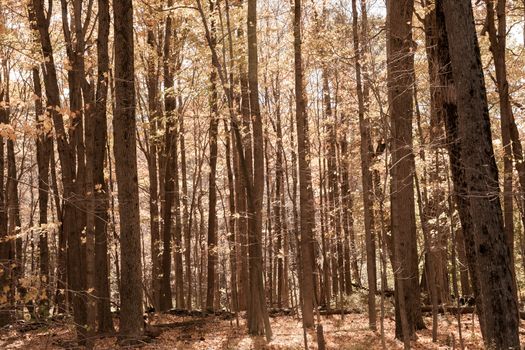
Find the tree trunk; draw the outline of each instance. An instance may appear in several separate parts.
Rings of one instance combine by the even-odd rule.
[[[163,244],[161,266],[161,289],[159,306],[161,311],[165,311],[173,307],[171,285],[171,271],[172,229],[173,225],[172,214],[174,195],[175,182],[173,174],[175,170],[174,154],[177,152],[175,122],[174,112],[176,107],[176,101],[174,89],[174,84],[172,54],[172,39],[173,37],[172,18],[169,14],[166,19],[165,28],[163,54],[164,91],[165,117],[164,144],[161,169],[163,182],[162,191],[163,195],[162,210],[162,240]],[[169,7],[173,5],[173,1],[169,0],[167,5]]]
[[[218,261],[217,218],[216,210],[217,196],[216,183],[217,161],[218,146],[217,144],[219,119],[218,118],[218,104],[217,79],[217,72],[213,66],[210,76],[210,88],[211,92],[210,105],[210,127],[209,131],[210,143],[210,170],[208,188],[209,197],[208,204],[208,226],[207,249],[208,256],[207,277],[207,292],[206,305],[207,309],[214,310],[214,305],[216,270],[216,265]],[[211,24],[211,30],[212,50],[215,50],[216,44],[216,28],[215,21],[212,17]],[[214,2],[210,0],[210,11],[214,16]]]
[[[107,124],[106,109],[108,89],[109,61],[108,42],[110,27],[109,0],[98,0],[98,22],[99,20],[97,47],[97,59],[98,65],[96,95],[96,110],[94,116],[94,158],[93,162],[95,202],[95,263],[97,267],[96,284],[98,332],[103,333],[113,332],[113,322],[111,313],[110,286],[109,276],[110,272],[108,257],[108,224],[109,218],[108,211],[109,207],[108,188],[104,175],[105,148],[107,141]]]
[[[33,79],[34,92],[37,98],[35,100],[35,114],[37,121],[38,137],[36,141],[37,155],[38,179],[39,217],[39,237],[40,267],[39,272],[41,281],[46,291],[46,299],[43,300],[44,314],[48,313],[50,292],[49,283],[50,273],[49,261],[48,230],[46,226],[48,222],[48,213],[49,193],[50,189],[49,182],[49,170],[52,141],[52,134],[46,129],[42,98],[42,90],[39,70],[36,66],[32,71]]]
[[[486,22],[489,35],[490,48],[494,61],[500,106],[502,142],[504,149],[504,185],[503,196],[504,200],[503,211],[506,237],[511,253],[511,268],[514,279],[516,276],[514,258],[514,218],[513,195],[513,155],[518,176],[521,202],[525,199],[523,192],[525,188],[525,166],[523,163],[523,156],[522,147],[517,126],[514,117],[510,100],[509,85],[507,77],[506,54],[506,41],[507,31],[506,8],[507,0],[497,0],[496,11],[496,15],[494,12],[493,0],[486,0],[487,6],[487,17]],[[522,216],[522,222],[525,223],[525,217]],[[517,299],[517,290],[513,291]],[[497,17],[497,29],[496,24],[495,14]]]
[[[405,0],[398,2],[389,1],[387,10],[388,31],[388,92],[392,131],[390,144],[392,156],[391,185],[391,214],[392,234],[394,246],[394,270],[396,274],[396,337],[406,340],[414,334],[417,329],[424,328],[420,307],[420,296],[418,272],[417,238],[416,229],[414,199],[414,174],[415,168],[413,150],[412,122],[413,108],[413,89],[414,51],[412,45],[412,19],[414,3],[412,0]],[[405,317],[408,324],[402,324]]]
[[[454,185],[460,199],[458,202],[465,240],[471,275],[475,287],[476,301],[480,316],[480,324],[486,347],[502,348],[519,348],[517,304],[514,294],[515,287],[512,273],[510,251],[506,240],[499,197],[498,174],[492,143],[487,100],[479,47],[477,39],[471,2],[467,0],[443,0],[443,11],[448,42],[444,49],[449,48],[455,87],[455,96],[450,93],[446,95],[457,99],[457,113],[447,113],[446,118]],[[454,105],[445,103],[444,107],[454,108]],[[445,53],[444,64],[448,61]],[[441,8],[440,0],[436,8]]]
[[[160,234],[159,199],[158,160],[158,148],[159,142],[157,134],[159,121],[158,120],[160,114],[159,97],[159,80],[160,70],[158,66],[159,60],[155,58],[159,56],[156,41],[157,39],[154,32],[154,28],[148,28],[147,39],[149,51],[151,49],[151,55],[148,60],[147,73],[148,106],[149,112],[149,153],[148,157],[149,195],[150,228],[151,276],[151,291],[153,306],[160,310],[160,271],[161,262],[159,258],[161,241]]]
[[[46,16],[43,0],[32,0],[32,7],[37,28],[39,33],[40,43],[44,60],[44,82],[47,99],[47,109],[53,120],[61,168],[64,201],[62,217],[62,232],[64,237],[63,242],[65,247],[66,241],[69,248],[67,252],[63,253],[76,259],[81,257],[79,226],[77,219],[77,205],[73,203],[76,196],[75,191],[77,190],[73,140],[68,140],[63,117],[60,111],[61,103],[56,70],[53,55],[53,51],[49,31],[49,23],[50,13]],[[73,306],[78,335],[81,341],[85,336],[85,330],[83,316],[85,312],[85,304],[79,292],[82,288],[80,264],[69,264],[67,275],[68,280],[67,288],[78,293],[73,293]],[[67,293],[65,287],[63,292]]]
[[[376,325],[375,296],[377,281],[375,242],[375,235],[372,188],[372,174],[370,170],[371,152],[373,152],[370,131],[370,122],[368,116],[365,116],[365,106],[361,76],[361,52],[358,29],[358,17],[356,0],[352,0],[353,27],[353,33],[355,64],[356,84],[358,103],[359,126],[361,139],[360,148],[363,195],[363,199],[365,231],[365,240],[367,259],[368,300],[369,324],[370,330],[376,330]]]
[[[11,266],[12,262],[12,244],[11,239],[6,239],[9,237],[8,230],[8,209],[7,202],[8,198],[7,191],[7,178],[4,182],[6,162],[5,149],[5,144],[7,140],[0,136],[0,240],[0,263],[3,266]],[[11,273],[11,269],[2,269],[0,276],[0,296],[4,301],[0,307],[0,326],[4,326],[8,324],[12,321],[12,306]],[[0,108],[0,123],[8,123],[7,109],[2,105]],[[4,97],[6,93],[5,87],[0,85],[0,102],[4,102]],[[0,75],[4,72],[1,68]]]
[[[307,103],[304,88],[304,78],[302,58],[302,32],[301,27],[302,9],[300,0],[294,0],[294,53],[296,112],[297,144],[297,148],[299,171],[299,183],[300,215],[301,237],[301,268],[300,281],[302,292],[303,324],[308,328],[313,327],[314,323],[313,311],[314,305],[314,264],[313,247],[314,243],[313,234],[313,230],[315,226],[315,216],[311,172],[309,160],[310,156],[310,149],[308,129],[308,118],[306,110]]]
[[[247,22],[248,54],[248,78],[249,90],[250,112],[253,128],[253,182],[249,179],[245,179],[248,189],[249,221],[249,246],[248,251],[249,257],[250,297],[248,303],[248,332],[253,335],[260,335],[265,334],[267,339],[271,340],[272,334],[267,311],[263,278],[263,268],[261,238],[262,234],[262,213],[264,189],[264,171],[263,126],[259,103],[257,35],[257,0],[248,0]],[[249,172],[245,171],[245,178]]]
[[[141,337],[143,332],[142,281],[142,274],[140,240],[140,227],[136,143],[135,94],[134,59],[133,24],[133,8],[131,0],[113,0],[115,43],[115,109],[113,122],[114,130],[114,145],[115,165],[118,187],[118,193],[120,220],[121,268],[121,293],[120,336],[125,339],[135,339]]]

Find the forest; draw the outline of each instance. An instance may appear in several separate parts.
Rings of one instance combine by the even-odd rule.
[[[525,0],[0,0],[0,348],[5,349],[384,349],[521,349],[525,344],[525,154]]]

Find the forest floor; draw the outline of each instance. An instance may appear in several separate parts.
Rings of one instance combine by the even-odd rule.
[[[273,337],[272,342],[266,343],[262,337],[251,337],[247,335],[244,319],[239,317],[240,324],[238,328],[235,320],[222,320],[217,317],[196,318],[157,314],[151,317],[150,322],[154,329],[160,330],[150,342],[144,344],[141,349],[259,349],[304,349],[304,338],[300,320],[291,316],[282,316],[271,318]],[[342,320],[340,315],[321,317],[327,349],[369,350],[382,348],[380,332],[368,331],[368,321],[366,313],[347,314]],[[0,349],[76,349],[74,328],[71,321],[63,321],[35,329],[21,328],[23,324],[0,330]],[[417,340],[412,342],[413,349],[453,349],[452,343],[454,338],[456,350],[460,348],[457,323],[455,315],[439,315],[438,343],[432,343],[431,317],[424,317],[428,329],[417,332]],[[473,328],[472,314],[462,315],[462,331],[465,349],[483,349],[477,316]],[[403,343],[394,339],[394,326],[393,315],[389,313],[384,321],[385,329],[386,349],[403,349]],[[95,349],[113,349],[118,348],[115,335],[96,340]],[[308,332],[308,349],[317,349],[315,329]],[[520,336],[525,342],[525,322],[520,328]]]

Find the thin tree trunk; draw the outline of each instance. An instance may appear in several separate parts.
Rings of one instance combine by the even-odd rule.
[[[108,257],[108,224],[109,218],[108,211],[109,207],[108,186],[104,174],[105,147],[107,142],[107,122],[106,111],[108,88],[109,62],[108,42],[110,27],[109,0],[98,0],[98,22],[99,20],[97,47],[97,61],[98,65],[94,122],[94,157],[93,162],[95,202],[95,262],[97,267],[96,280],[97,311],[98,331],[102,333],[108,333],[113,331],[113,321],[111,313],[110,286],[109,276],[110,272]]]
[[[167,15],[165,26],[163,57],[164,60],[163,65],[165,96],[164,100],[165,108],[165,137],[161,170],[163,174],[163,202],[161,206],[162,210],[162,239],[163,245],[161,261],[161,277],[160,310],[164,311],[173,307],[171,285],[171,278],[172,264],[171,259],[172,241],[172,227],[173,223],[172,216],[175,183],[173,174],[175,170],[174,155],[177,151],[176,138],[176,126],[174,120],[175,118],[174,113],[176,106],[175,92],[173,90],[174,83],[173,70],[173,61],[171,63],[173,31],[172,24],[173,20],[171,15]],[[168,7],[173,6],[173,0],[168,0]]]
[[[147,73],[148,106],[149,112],[149,153],[148,157],[149,195],[150,227],[151,241],[150,245],[151,263],[151,293],[153,300],[153,305],[156,309],[160,309],[160,276],[161,272],[160,267],[160,241],[159,193],[158,168],[158,145],[159,143],[157,139],[158,119],[160,111],[158,99],[159,99],[159,80],[160,70],[157,66],[155,60],[157,53],[156,37],[153,28],[148,28],[147,39],[149,49],[152,53],[148,60]]]
[[[45,120],[42,99],[42,90],[39,69],[35,67],[32,71],[33,79],[34,92],[37,98],[35,100],[35,114],[37,121],[37,126],[39,133],[36,143],[37,153],[38,179],[39,226],[39,259],[40,261],[39,272],[42,285],[45,286],[46,296],[43,300],[42,307],[45,309],[42,315],[48,314],[50,305],[49,304],[50,290],[49,286],[50,278],[50,263],[48,238],[48,230],[46,226],[48,222],[48,209],[50,184],[49,177],[50,156],[52,149],[52,136],[45,126]]]
[[[314,323],[313,311],[314,305],[314,264],[313,247],[314,243],[313,234],[313,230],[315,226],[315,217],[311,171],[309,162],[310,152],[310,146],[308,138],[308,118],[306,110],[306,98],[304,88],[304,78],[302,58],[302,32],[301,27],[302,9],[300,0],[294,0],[294,56],[296,108],[297,148],[299,170],[301,239],[301,265],[302,269],[300,278],[302,291],[303,323],[304,327],[308,328],[313,327]]]
[[[214,305],[216,270],[216,265],[218,261],[217,217],[216,210],[217,197],[216,190],[217,155],[218,151],[217,143],[219,119],[218,120],[218,113],[217,72],[213,66],[210,76],[210,88],[211,92],[210,105],[210,126],[209,130],[210,148],[210,170],[208,186],[208,192],[209,196],[208,205],[208,216],[207,249],[208,258],[207,273],[207,290],[206,305],[207,309],[214,310]],[[216,46],[216,28],[215,19],[212,17],[210,25],[211,29],[211,50],[215,50]],[[210,11],[212,16],[214,16],[214,2],[210,0]]]
[[[365,106],[361,76],[361,52],[358,29],[357,0],[352,0],[353,27],[353,34],[355,63],[356,85],[358,100],[358,106],[359,124],[361,140],[360,146],[361,158],[361,166],[363,193],[364,219],[365,227],[365,240],[367,259],[368,299],[369,324],[370,330],[376,330],[376,325],[375,296],[377,275],[376,268],[375,235],[372,189],[372,174],[370,170],[370,155],[372,151],[372,147],[370,131],[370,122],[367,116],[365,116]]]

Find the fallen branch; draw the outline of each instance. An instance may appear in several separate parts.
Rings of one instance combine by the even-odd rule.
[[[438,313],[443,313],[458,314],[458,312],[461,314],[466,314],[473,313],[475,309],[475,308],[470,306],[460,307],[459,308],[455,306],[439,306],[437,309]],[[432,311],[432,306],[430,305],[423,305],[421,309],[422,312],[427,313],[431,313]]]
[[[270,309],[269,310],[269,315],[270,317],[289,316],[295,315],[295,311],[294,309],[286,308],[272,308]]]
[[[185,317],[200,317],[202,318],[212,316],[218,317],[222,319],[227,320],[235,318],[235,313],[225,310],[215,310],[217,311],[209,310],[198,310],[176,309],[170,309],[162,313],[178,316]]]
[[[319,310],[320,315],[331,315],[350,314],[361,314],[362,312],[362,310],[354,308],[355,309],[323,309]]]

